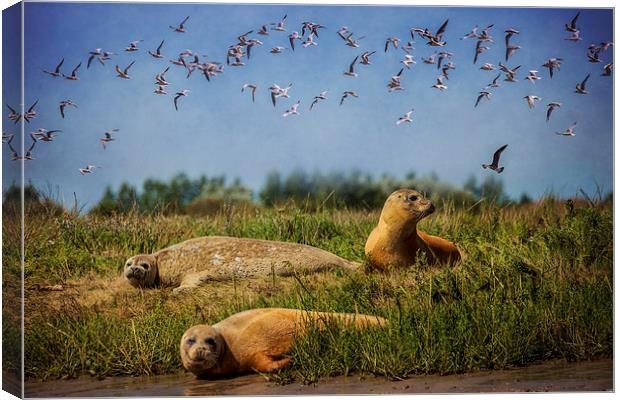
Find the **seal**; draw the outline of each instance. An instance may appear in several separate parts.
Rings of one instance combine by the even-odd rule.
[[[264,373],[276,371],[290,364],[292,360],[285,355],[290,352],[295,339],[305,335],[313,325],[321,331],[329,321],[337,321],[348,327],[351,326],[357,329],[386,326],[386,320],[380,317],[358,314],[318,312],[279,308],[264,308],[244,311],[233,315],[213,325],[195,325],[188,329],[181,338],[180,347],[181,360],[184,368],[199,378],[207,378],[256,372]]]
[[[365,244],[365,253],[369,260],[371,265],[381,270],[386,270],[389,266],[404,267],[414,264],[419,252],[424,253],[428,262],[432,264],[445,264],[452,265],[461,259],[460,252],[454,244],[440,237],[429,235],[417,229],[418,222],[435,211],[435,206],[418,191],[407,189],[400,189],[389,195],[383,207],[378,224],[371,232]]]
[[[287,276],[297,273],[306,273],[319,272],[337,268],[352,270],[358,269],[358,264],[346,260],[326,251],[302,244],[253,239],[217,236],[209,236],[191,239],[153,253],[137,255],[128,259],[124,267],[124,276],[132,286],[142,288],[153,288],[164,284],[176,287],[175,291],[182,291],[194,288],[205,282],[262,277],[272,275]]]

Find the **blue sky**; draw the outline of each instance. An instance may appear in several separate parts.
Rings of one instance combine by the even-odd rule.
[[[493,172],[480,168],[502,144],[509,144],[501,159],[506,169],[500,176],[508,193],[516,198],[525,191],[534,198],[549,192],[572,197],[580,187],[593,194],[598,183],[606,192],[612,189],[613,147],[613,80],[600,75],[604,63],[612,61],[612,51],[602,52],[603,64],[589,63],[586,56],[588,44],[613,40],[613,17],[611,9],[583,9],[578,22],[584,40],[576,44],[565,40],[564,24],[574,17],[576,9],[542,8],[513,8],[260,5],[25,3],[25,75],[26,107],[39,98],[39,116],[25,127],[27,133],[40,128],[64,130],[53,143],[37,142],[33,161],[26,163],[26,179],[38,186],[60,192],[69,203],[75,191],[80,204],[93,207],[108,184],[116,188],[124,180],[139,186],[148,176],[166,179],[181,171],[193,176],[225,174],[231,181],[235,176],[256,190],[261,187],[268,171],[288,172],[299,167],[309,171],[349,171],[355,168],[378,176],[386,172],[399,177],[412,170],[422,175],[435,172],[441,179],[460,186],[471,174],[480,181]],[[153,77],[185,48],[207,55],[209,60],[225,62],[226,49],[243,32],[280,19],[286,13],[286,33],[272,31],[269,37],[257,36],[265,45],[256,47],[245,67],[226,67],[224,73],[208,82],[197,72],[188,80],[183,69],[171,64],[168,93],[190,88],[190,95],[180,100],[180,111],[174,111],[173,95],[157,96]],[[387,36],[408,40],[410,27],[427,27],[435,31],[446,18],[450,19],[444,38],[457,69],[451,71],[446,92],[431,89],[439,70],[420,61],[436,50],[416,36],[413,53],[418,63],[402,74],[403,92],[388,93],[386,83],[402,66],[403,50],[382,52]],[[502,82],[490,99],[473,108],[478,92],[498,74],[478,69],[485,62],[496,64],[504,59],[504,30],[510,26],[522,31],[511,41],[523,47],[508,61],[509,66],[521,65],[516,83]],[[317,46],[271,55],[268,49],[277,45],[288,47],[287,33],[300,29],[302,20],[323,23]],[[458,40],[475,25],[491,25],[496,43],[473,64],[475,40]],[[41,69],[53,69],[63,56],[65,74],[82,61],[77,82],[46,76]],[[366,50],[377,50],[369,66],[358,65],[358,78],[342,75],[354,57]],[[118,53],[103,67],[96,63],[85,69],[88,52],[98,47]],[[272,107],[267,88],[272,84],[286,85],[292,82],[291,97]],[[348,48],[335,32],[345,24],[358,36],[365,36],[358,49]],[[562,69],[551,80],[542,64],[550,57],[564,58]],[[20,101],[14,82],[4,86],[3,101],[15,107]],[[121,129],[106,151],[98,144],[104,130]],[[68,110],[64,121],[57,110],[59,100],[73,99],[80,108]],[[130,80],[115,78],[114,65],[123,68],[134,59]],[[257,101],[254,105],[249,94],[240,92],[243,82],[258,84]],[[574,86],[590,73],[587,96],[574,94]],[[548,123],[544,122],[547,102],[563,102]],[[327,89],[329,99],[308,111],[313,96]],[[337,105],[343,90],[356,90],[361,97]],[[397,118],[413,107],[413,124],[394,125]],[[282,113],[299,99],[301,115],[282,118]],[[538,70],[543,79],[533,84],[523,78],[530,69]],[[531,111],[522,96],[533,94],[543,98]],[[164,39],[163,61],[147,55]],[[576,137],[555,136],[577,120]],[[84,177],[77,169],[90,163],[103,167]],[[168,29],[189,15],[184,35]],[[123,52],[130,41],[143,39],[138,53]],[[3,131],[17,133],[18,129],[6,119],[7,107],[3,109]],[[18,65],[5,62],[4,83]],[[3,167],[7,172],[11,152],[3,145]],[[18,177],[10,171],[4,174],[3,189]]]

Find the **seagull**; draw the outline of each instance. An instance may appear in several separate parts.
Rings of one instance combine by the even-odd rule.
[[[511,37],[516,34],[519,34],[520,32],[512,28],[508,28],[510,29],[505,30],[506,35],[505,38],[505,43],[506,47],[509,47],[509,42]]]
[[[103,54],[101,48],[98,48],[93,51],[89,52],[90,55],[87,62],[87,68],[88,70],[92,62],[95,57],[99,57]]]
[[[446,19],[446,20],[440,27],[437,31],[434,36],[432,35],[431,34],[429,38],[428,36],[429,42],[428,40],[427,45],[434,46],[444,46],[448,43],[444,41],[441,41],[443,33],[444,33],[448,23],[449,19]]]
[[[601,42],[600,46],[600,50],[603,51],[607,51],[609,47],[613,46],[613,42]]]
[[[311,102],[310,110],[312,110],[313,106],[319,102],[319,100],[326,100],[327,98],[327,91],[322,91],[318,96],[314,96],[314,99],[312,103]]]
[[[130,42],[129,47],[125,48],[125,51],[130,52],[138,51],[139,49],[136,45],[144,40],[137,40],[135,41]]]
[[[318,37],[318,29],[322,28],[326,28],[326,27],[322,25],[317,23],[307,22],[303,22],[302,25],[302,30],[301,37],[305,36],[306,29],[307,30],[309,30],[311,35]]]
[[[104,134],[104,137],[99,139],[99,140],[101,143],[104,150],[106,149],[107,142],[108,143],[112,141],[115,140],[112,136],[112,132],[108,131],[107,130]]]
[[[401,69],[396,75],[391,77],[390,81],[387,86],[389,88],[389,92],[391,92],[397,90],[403,90],[403,89],[400,82],[400,77],[404,69],[402,67]]]
[[[246,88],[250,88],[252,92],[252,101],[255,102],[255,95],[257,87],[257,85],[248,83],[247,83],[243,85],[241,91],[243,92]]]
[[[463,40],[471,38],[477,38],[478,34],[477,33],[478,25],[475,25],[471,30],[470,32],[463,36],[460,40]]]
[[[61,116],[64,120],[65,115],[64,112],[65,107],[68,106],[72,106],[76,108],[77,108],[77,104],[75,104],[72,100],[68,99],[66,100],[60,101],[59,106]]]
[[[493,23],[482,30],[482,32],[478,35],[478,39],[481,41],[494,43],[494,41],[491,36],[490,33],[491,28],[495,25]]]
[[[497,173],[501,173],[504,169],[504,167],[499,167],[499,162],[501,154],[505,149],[507,146],[507,144],[503,146],[496,150],[493,156],[493,160],[491,164],[481,164],[484,169],[490,168],[492,170],[496,171]]]
[[[409,69],[410,69],[410,65],[415,64],[416,62],[413,55],[407,54],[406,53],[405,58],[400,62],[403,64]]]
[[[388,37],[386,40],[384,48],[384,52],[387,52],[388,48],[389,50],[389,45],[392,44],[395,49],[398,49],[398,47],[400,39],[399,39],[395,37]]]
[[[97,58],[101,65],[105,65],[104,61],[106,60],[110,60],[111,59],[110,55],[112,55],[116,53],[105,51],[103,52],[102,52],[101,56],[97,57]]]
[[[442,90],[444,90],[448,88],[443,82],[443,76],[438,76],[435,84],[430,87],[435,88]]]
[[[352,47],[356,48],[360,46],[359,45],[358,41],[366,37],[364,36],[358,37],[355,41],[352,36],[353,34],[354,33],[350,33],[346,38],[344,38],[346,42],[346,45]]]
[[[10,111],[8,118],[10,121],[14,121],[15,124],[20,120],[22,116],[21,114],[16,112],[17,111],[10,106],[11,105],[6,104]]]
[[[165,90],[165,86],[160,85],[159,84],[157,89],[155,89],[154,93],[162,95],[168,94],[167,93]]]
[[[400,125],[400,124],[405,122],[409,123],[413,122],[411,116],[414,110],[413,107],[412,109],[399,118],[396,122],[396,125]]]
[[[592,63],[598,63],[602,62],[602,61],[599,56],[599,52],[588,52],[587,57],[588,57],[588,61]]]
[[[300,100],[298,100],[291,108],[287,110],[282,114],[284,116],[282,117],[287,117],[291,115],[299,115],[299,113],[297,110],[300,104]]]
[[[163,72],[156,75],[155,78],[156,82],[155,83],[161,86],[166,86],[170,84],[170,82],[167,82],[165,78],[165,74],[166,74],[170,67],[168,66]]]
[[[539,101],[542,99],[538,96],[534,95],[527,95],[523,97],[523,98],[527,100],[528,106],[530,109],[534,107],[535,101]]]
[[[267,25],[262,25],[260,29],[260,30],[257,31],[257,34],[267,36],[265,35],[269,35],[268,28],[267,30]]]
[[[521,49],[521,46],[517,45],[510,45],[506,48],[505,58],[506,62],[517,50]]]
[[[161,41],[161,42],[155,51],[156,52],[153,52],[149,50],[148,53],[155,58],[163,58],[163,56],[161,53],[161,49],[164,43],[164,40]]]
[[[439,52],[439,56],[437,62],[437,69],[441,69],[441,65],[444,59],[451,59],[451,58],[453,55],[454,54],[446,51],[441,51],[443,52]]]
[[[480,69],[488,71],[495,70],[496,68],[493,64],[489,63],[485,63],[484,65],[480,67]]]
[[[260,40],[252,38],[253,39],[249,39],[246,46],[246,54],[248,59],[250,59],[251,53],[251,49],[256,45],[261,45],[263,44]]]
[[[9,143],[13,140],[14,134],[8,133],[3,132],[2,135],[2,142],[5,143]]]
[[[33,138],[32,144],[31,145],[26,152],[24,156],[19,156],[18,154],[12,146],[10,142],[7,142],[8,145],[12,153],[12,157],[11,160],[14,161],[20,161],[33,160],[32,153],[33,148],[34,148],[37,141]]]
[[[560,108],[562,104],[558,102],[551,102],[546,106],[548,107],[546,115],[546,121],[548,122],[550,118],[551,114],[555,109]]]
[[[354,91],[345,91],[344,93],[343,91],[343,96],[341,98],[340,103],[340,107],[343,103],[343,102],[346,98],[350,96],[355,97],[359,97],[357,93]]]
[[[270,51],[270,53],[276,54],[281,53],[285,50],[285,48],[281,46],[275,46],[277,47],[273,47]]]
[[[95,165],[87,165],[86,167],[82,168],[78,168],[79,171],[81,175],[93,173],[94,168],[101,168]]]
[[[118,65],[116,65],[115,69],[118,74],[117,77],[123,78],[126,79],[130,79],[132,78],[128,75],[128,71],[130,68],[135,62],[135,60],[134,59],[122,72],[120,69]]]
[[[557,135],[568,136],[575,136],[574,128],[576,127],[577,123],[578,122],[575,122],[564,131],[562,132],[556,132]]]
[[[76,74],[77,72],[77,71],[81,65],[81,61],[73,70],[70,76],[64,75],[63,73],[63,77],[66,79],[70,80],[74,80],[74,81],[79,79]]]
[[[303,40],[303,39],[296,30],[292,34],[288,35],[290,46],[291,44],[291,48],[294,52],[295,49],[295,45],[294,44],[295,40]]]
[[[401,49],[407,53],[409,54],[414,50],[413,43],[412,41],[408,41],[406,46],[402,46]]]
[[[302,44],[302,47],[306,48],[307,47],[311,45],[317,46],[319,44],[313,40],[315,35],[311,33],[307,38]]]
[[[583,40],[580,36],[580,31],[578,30],[573,32],[572,32],[570,37],[563,39],[566,40],[576,42]]]
[[[31,132],[31,138],[36,141],[37,140],[41,140],[46,142],[50,142],[54,140],[54,138],[58,135],[54,135],[54,133],[61,132],[63,131],[59,130],[51,130],[49,131],[43,128],[39,128],[36,132]]]
[[[541,77],[537,76],[537,72],[539,71],[534,70],[530,70],[529,72],[528,70],[528,74],[525,78],[525,79],[530,81],[534,84],[536,80],[538,80],[542,79]]]
[[[559,70],[561,65],[561,62],[564,60],[561,58],[550,58],[541,66],[548,68],[549,70],[550,78],[554,77],[553,76],[553,72],[554,68],[555,68]]]
[[[604,69],[604,72],[600,75],[605,76],[611,76],[613,67],[613,63],[609,63],[605,65],[603,69]]]
[[[179,111],[178,110],[178,107],[177,100],[181,97],[187,96],[190,91],[189,89],[184,89],[180,92],[177,92],[175,97],[174,98],[174,102],[175,110]]]
[[[571,21],[569,26],[569,24],[565,24],[565,27],[566,31],[573,32],[575,32],[579,30],[576,26],[576,22],[580,14],[580,12],[579,11]]]
[[[516,72],[520,67],[520,65],[511,69],[507,66],[503,64],[500,61],[499,66],[500,70],[505,71],[506,75],[505,81],[512,82],[518,82],[515,78]]]
[[[38,100],[37,99],[23,115],[23,119],[27,122],[29,123],[31,118],[32,119],[35,118],[38,114],[34,109],[37,104],[38,104]]]
[[[355,77],[359,76],[358,75],[354,70],[355,63],[357,62],[358,58],[358,56],[356,56],[350,65],[348,71],[346,71],[345,70],[344,75]]]
[[[284,97],[289,98],[288,91],[292,86],[291,82],[288,87],[282,88],[277,85],[278,84],[273,84],[270,88],[272,103],[275,108],[276,105],[276,99],[279,97]]]
[[[479,55],[488,50],[489,50],[489,47],[485,46],[482,45],[483,41],[479,40],[476,45],[475,54],[473,62],[475,64],[477,61]]]
[[[347,33],[351,33],[348,27],[344,26],[342,26],[336,33],[344,40],[346,41],[347,40],[345,36]]]
[[[427,58],[422,57],[423,62],[427,64],[435,64],[435,57],[437,53],[435,52],[434,52]]]
[[[500,84],[497,82],[501,74],[498,74],[489,85],[486,86],[485,89],[491,88],[495,88],[500,87]]]
[[[370,65],[371,63],[369,59],[369,58],[372,54],[376,53],[376,51],[372,51],[372,52],[365,51],[360,57],[361,57],[361,59],[360,63],[364,65]]]
[[[590,74],[588,74],[584,80],[580,83],[577,84],[576,87],[575,93],[581,94],[585,94],[589,93],[586,91],[586,83],[590,76]]]
[[[447,79],[449,79],[448,75],[448,71],[451,69],[456,69],[453,63],[454,62],[449,62],[442,67],[442,72],[443,76]]]
[[[491,93],[487,91],[481,91],[480,93],[479,91],[479,96],[478,96],[474,107],[478,107],[477,106],[482,98],[487,98],[485,99],[490,100]],[[498,76],[499,78],[499,75]]]
[[[175,32],[184,33],[185,31],[184,25],[187,21],[189,18],[189,16],[188,16],[178,25],[180,26],[176,27],[170,25],[169,27],[175,31]]]
[[[270,25],[275,25],[275,27],[271,29],[273,30],[278,31],[285,31],[284,25],[287,17],[287,15],[286,15],[277,23],[273,23]]]
[[[58,77],[62,75],[61,71],[60,73],[60,68],[64,62],[64,58],[62,58],[62,59],[56,67],[54,71],[52,72],[48,72],[50,71],[43,70],[44,73],[48,74],[53,77]]]

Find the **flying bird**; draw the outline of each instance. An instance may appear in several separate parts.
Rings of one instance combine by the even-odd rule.
[[[72,80],[74,81],[79,79],[76,74],[77,74],[77,70],[80,68],[81,64],[81,61],[72,71],[71,75],[69,76],[63,74],[63,77],[68,80]]]
[[[275,27],[271,29],[273,30],[276,31],[285,31],[284,24],[285,26],[285,21],[287,17],[287,15],[284,15],[284,16],[280,21],[276,23],[272,23],[271,25],[275,25]]]
[[[552,113],[555,109],[560,108],[562,104],[558,102],[550,102],[547,106],[546,121],[548,122]]]
[[[313,102],[312,102],[310,106],[310,110],[312,110],[313,106],[319,102],[319,100],[326,100],[327,98],[327,91],[322,91],[318,96],[314,96]]]
[[[538,96],[534,95],[527,95],[523,97],[527,102],[530,109],[534,107],[535,103],[535,101],[539,101],[542,99]]]
[[[399,125],[406,122],[406,123],[410,123],[413,122],[412,117],[411,117],[414,110],[413,107],[412,109],[399,118],[396,122],[396,125]]]
[[[282,114],[284,116],[282,117],[287,117],[291,115],[299,115],[299,113],[297,110],[300,104],[300,100],[298,100],[291,108],[287,110]]]
[[[571,21],[570,24],[565,24],[565,27],[566,31],[570,32],[574,32],[579,31],[579,30],[576,25],[576,22],[580,14],[580,12],[579,11]]]
[[[586,91],[586,83],[590,76],[590,74],[588,74],[584,80],[580,83],[577,84],[576,87],[575,93],[581,94],[585,94],[589,93]]]
[[[7,104],[5,105],[9,108],[10,114],[9,112],[8,118],[9,120],[14,122],[15,124],[20,120],[22,116],[21,114],[16,112],[16,110],[11,107],[11,106]]]
[[[489,169],[496,171],[497,173],[501,173],[504,169],[504,167],[499,167],[500,156],[507,146],[507,144],[496,150],[493,156],[493,160],[491,164],[481,164],[484,169],[490,168]]]
[[[390,44],[392,44],[395,49],[398,49],[398,47],[400,39],[399,39],[395,37],[388,37],[386,40],[384,48],[384,52],[387,52],[389,48]]]
[[[289,89],[291,88],[293,84],[291,82],[288,87],[282,88],[280,87],[276,84],[271,84],[273,85],[269,88],[270,92],[272,103],[275,108],[276,105],[276,99],[279,97],[284,97],[288,98],[290,97],[288,93]]]
[[[372,54],[376,53],[376,51],[373,51],[371,52],[366,51],[360,55],[361,59],[360,63],[364,65],[369,65],[371,64],[370,59],[369,59]]]
[[[189,89],[184,89],[181,91],[176,93],[176,94],[173,101],[174,102],[175,110],[179,111],[178,110],[178,104],[177,102],[180,97],[183,97],[187,96],[190,91]]]
[[[79,172],[81,175],[93,173],[94,168],[101,168],[95,165],[87,165],[87,166],[82,168],[78,168]]]
[[[436,83],[430,87],[438,89],[442,91],[448,88],[443,82],[443,76],[438,76],[436,80]]]
[[[14,161],[20,161],[35,160],[32,156],[32,151],[34,148],[37,141],[33,137],[33,140],[30,146],[27,150],[24,156],[19,156],[15,149],[11,145],[10,141],[8,142],[7,143],[12,153],[12,157],[11,160]]]
[[[61,71],[60,73],[60,68],[64,62],[64,58],[62,58],[62,59],[56,67],[54,71],[52,72],[46,71],[48,70],[43,70],[44,73],[48,74],[53,77],[58,77],[62,75]]]
[[[340,105],[342,105],[345,99],[350,96],[355,97],[359,97],[357,93],[354,91],[344,91],[340,101]]]
[[[125,51],[130,52],[134,52],[139,50],[138,46],[137,48],[138,43],[142,42],[144,40],[138,40],[130,42],[129,47],[125,48]]]
[[[549,70],[550,78],[552,78],[554,69],[560,69],[561,64],[563,60],[562,58],[550,58],[541,66],[548,68]]]
[[[176,32],[183,33],[185,32],[184,24],[186,23],[189,18],[189,16],[187,16],[177,27],[173,26],[170,25],[170,28]]]
[[[148,53],[155,58],[163,58],[163,56],[161,53],[161,49],[164,43],[164,40],[161,41],[161,42],[155,51],[156,52],[149,50]]]
[[[38,98],[23,115],[23,119],[27,122],[29,123],[30,121],[30,119],[37,117],[38,113],[34,109],[35,107],[38,103]]]
[[[512,28],[508,28],[510,29],[505,30],[506,35],[505,38],[505,43],[506,47],[509,47],[509,42],[512,36],[516,34],[519,34],[520,32]]]
[[[611,76],[613,68],[613,63],[607,63],[603,68],[603,73],[600,75],[605,76]]]
[[[534,84],[536,80],[538,80],[542,79],[541,77],[537,76],[537,72],[539,71],[534,70],[530,70],[529,72],[528,70],[528,74],[525,78],[525,79],[530,81]]]
[[[501,75],[502,74],[498,74],[489,85],[486,86],[485,89],[491,88],[495,88],[500,87],[500,84],[498,82],[498,80]]]
[[[356,56],[352,62],[351,63],[348,70],[344,72],[344,75],[355,77],[359,76],[358,75],[355,71],[354,68],[355,64],[357,61],[359,56]]]
[[[247,83],[243,85],[241,90],[243,93],[246,88],[250,88],[252,93],[252,101],[255,102],[255,95],[257,87],[257,85],[248,83]]]
[[[562,132],[556,132],[557,135],[568,136],[575,136],[574,128],[576,127],[577,123],[578,122],[575,122],[564,131]]]
[[[517,50],[521,49],[521,46],[517,45],[510,45],[506,47],[505,60],[508,61],[508,60]]]
[[[118,65],[116,65],[115,69],[118,74],[117,77],[123,78],[126,79],[130,79],[132,78],[128,75],[128,71],[135,62],[135,60],[134,59],[122,72],[120,69]]]
[[[72,101],[73,100],[68,99],[66,100],[64,100],[60,101],[59,106],[61,116],[64,120],[65,115],[64,111],[65,107],[70,106],[77,108],[77,104]]]
[[[474,107],[477,107],[479,103],[482,98],[487,98],[485,99],[490,100],[491,93],[487,91],[481,91],[478,96]],[[499,75],[498,76],[499,78]]]

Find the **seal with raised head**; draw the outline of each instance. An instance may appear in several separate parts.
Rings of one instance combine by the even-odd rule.
[[[158,287],[165,281],[166,286],[176,286],[175,291],[193,288],[205,282],[259,277],[272,275],[287,276],[296,273],[318,272],[338,268],[354,270],[358,265],[326,251],[310,246],[294,243],[232,237],[208,236],[188,240],[153,253],[133,256],[127,260],[124,269],[124,276],[132,286],[144,288]]]
[[[345,326],[359,329],[377,326],[384,327],[387,321],[381,317],[359,314],[319,312],[279,308],[265,308],[244,311],[233,315],[213,325],[197,325],[190,328],[183,334],[180,344],[180,353],[183,366],[190,372],[200,378],[206,378],[257,372],[273,372],[290,364],[291,359],[286,356],[290,351],[295,339],[304,335],[310,327],[314,326],[320,330],[331,321],[337,321]]]
[[[434,212],[435,206],[418,191],[407,189],[399,189],[391,194],[387,199],[383,207],[378,224],[370,234],[365,245],[365,253],[372,265],[381,270],[386,270],[389,266],[404,267],[414,264],[419,251],[424,253],[428,262],[432,264],[438,263],[452,265],[461,259],[460,252],[454,244],[440,237],[429,235],[417,229],[417,225],[420,220]]]

